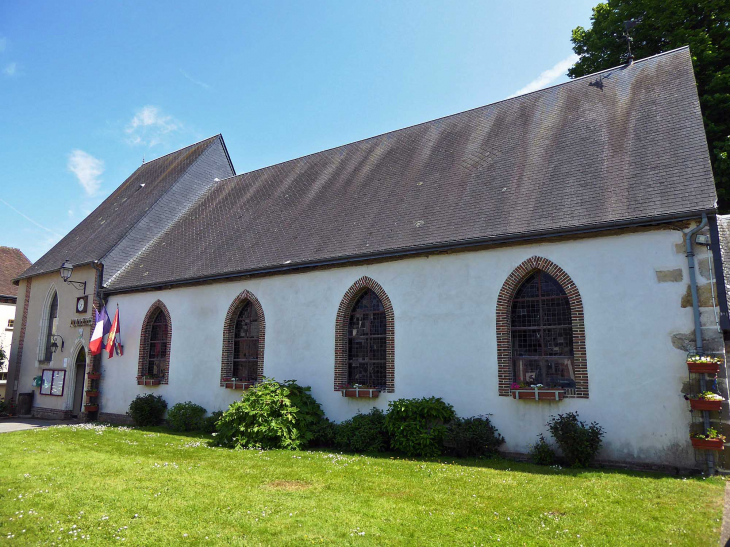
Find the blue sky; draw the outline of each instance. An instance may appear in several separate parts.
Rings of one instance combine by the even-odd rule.
[[[417,1],[369,2],[222,2],[218,1],[30,2],[0,1],[0,245],[19,247],[32,260],[36,260],[91,211],[146,159],[154,158],[217,133],[222,133],[238,174],[250,170],[475,107],[567,80],[565,73],[574,60],[570,42],[571,28],[588,25],[592,7],[598,0],[563,2],[526,1],[518,2]]]

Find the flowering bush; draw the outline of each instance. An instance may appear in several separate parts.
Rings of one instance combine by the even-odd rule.
[[[718,364],[722,364],[722,360],[718,357],[706,356],[695,355],[687,356],[687,363],[699,363]]]
[[[723,442],[727,441],[724,435],[719,434],[717,430],[712,427],[708,428],[706,433],[696,433],[691,435],[692,438],[707,440],[719,439]]]
[[[697,396],[698,399],[701,399],[707,401],[724,401],[724,399],[721,395],[714,393],[710,391],[704,391]]]

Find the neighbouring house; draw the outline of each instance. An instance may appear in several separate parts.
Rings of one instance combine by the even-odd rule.
[[[19,249],[0,245],[0,346],[6,358],[0,361],[0,399],[4,401],[8,374],[8,361],[11,348],[18,288],[12,281],[29,267],[31,263]]]
[[[724,356],[723,330],[728,328],[722,244],[727,223],[717,216],[715,191],[689,50],[682,48],[556,86],[236,176],[220,135],[142,165],[103,203],[42,258],[16,278],[20,300],[9,374],[15,396],[32,397],[32,415],[62,417],[83,413],[104,420],[123,422],[130,401],[140,393],[158,393],[171,404],[191,400],[212,411],[225,408],[262,376],[308,384],[327,415],[336,422],[403,397],[438,396],[453,404],[461,416],[488,414],[506,438],[505,453],[525,454],[552,414],[575,411],[607,428],[601,460],[639,465],[694,467],[724,465],[714,452],[693,449],[689,433],[712,423],[723,429],[726,414],[691,412],[684,396],[698,391],[700,377],[688,374],[687,355],[698,352]],[[92,310],[101,303],[120,313],[124,355],[89,357]],[[70,284],[62,280],[58,269],[67,260],[74,266]],[[711,388],[715,377],[701,376]]]

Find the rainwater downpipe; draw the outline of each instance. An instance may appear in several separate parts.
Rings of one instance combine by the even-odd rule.
[[[706,213],[702,213],[702,221],[699,225],[688,232],[686,238],[686,254],[688,262],[688,267],[693,308],[696,344],[696,352],[699,356],[704,354],[701,326],[699,303],[696,279],[695,264],[695,258],[693,248],[693,236],[707,226],[708,222]],[[706,456],[709,476],[714,474],[714,453],[707,449]],[[710,426],[709,411],[703,411],[704,432],[706,433]],[[706,379],[704,373],[700,377],[700,388],[703,393],[706,389]]]

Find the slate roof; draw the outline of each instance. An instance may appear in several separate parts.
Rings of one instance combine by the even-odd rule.
[[[185,214],[115,276],[108,285],[111,291],[230,275],[286,269],[295,266],[410,252],[458,244],[498,241],[687,216],[716,209],[716,196],[689,51],[686,47],[528,94],[233,177],[213,185]]]
[[[18,287],[12,283],[12,280],[29,267],[31,262],[19,249],[10,247],[0,246],[0,297],[17,297]]]
[[[143,218],[146,213],[180,178],[213,143],[222,137],[218,135],[143,164],[88,216],[58,243],[18,277],[23,278],[58,270],[65,260],[70,260],[73,265],[81,265],[100,260]]]

